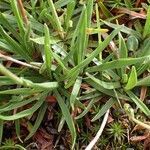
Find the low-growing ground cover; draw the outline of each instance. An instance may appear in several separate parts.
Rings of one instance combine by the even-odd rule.
[[[91,150],[89,149],[123,150],[129,148],[139,150],[150,148],[150,125],[149,121],[150,113],[150,69],[150,2],[145,0],[40,0],[0,0],[0,90],[0,149],[38,149],[43,150],[62,149],[82,149]]]

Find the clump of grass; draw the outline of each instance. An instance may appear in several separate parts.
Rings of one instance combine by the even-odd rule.
[[[1,0],[0,3],[0,85],[0,145],[3,140],[3,129],[6,122],[10,121],[15,123],[15,129],[18,140],[22,142],[30,140],[42,125],[47,111],[50,104],[59,104],[54,106],[54,110],[59,113],[57,121],[52,119],[59,132],[67,126],[72,138],[71,145],[69,141],[69,148],[73,149],[80,146],[86,146],[90,139],[87,137],[93,137],[95,133],[91,132],[86,133],[84,129],[79,130],[78,119],[82,119],[83,127],[92,129],[93,122],[100,128],[99,122],[105,113],[112,109],[121,109],[130,120],[148,129],[150,128],[148,124],[142,123],[132,115],[139,112],[147,119],[150,115],[150,111],[145,101],[150,96],[148,92],[150,84],[150,78],[149,74],[150,66],[150,54],[148,41],[150,33],[149,27],[150,21],[150,7],[147,2],[141,5],[128,0],[121,1],[119,0],[114,1],[108,0],[107,2],[90,0],[85,1],[65,0],[26,1],[6,0]],[[120,142],[124,137],[125,132],[119,123],[115,122],[109,128],[109,132],[115,140]],[[29,134],[22,137],[22,130],[21,126],[23,119],[25,119]],[[143,7],[146,15],[141,17],[141,14],[134,16],[139,13],[139,8],[134,9],[135,6]],[[123,20],[123,16],[128,16],[129,25]],[[119,7],[126,7],[128,14]],[[75,144],[80,134],[79,143]],[[126,108],[130,104],[132,109]],[[135,19],[135,23],[129,20]],[[86,123],[83,122],[86,117]],[[124,25],[120,25],[123,21]]]
[[[121,144],[122,142],[123,141],[124,141],[126,131],[125,130],[119,122],[115,122],[111,124],[107,130],[108,134],[109,136],[110,134],[110,138],[111,136],[114,140],[114,143],[118,143],[117,142]]]

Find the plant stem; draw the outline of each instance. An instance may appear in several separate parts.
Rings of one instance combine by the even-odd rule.
[[[17,84],[23,85],[23,80],[18,77],[5,68],[1,63],[0,66],[0,72],[14,81],[15,81],[16,85]]]
[[[150,126],[149,125],[144,123],[140,121],[135,118],[132,118],[133,121],[137,124],[149,130],[150,130]]]
[[[12,80],[17,84],[27,87],[39,89],[46,90],[50,90],[54,89],[58,87],[58,83],[57,82],[53,82],[37,83],[33,83],[32,81],[22,78],[20,78],[18,77],[7,69],[1,64],[0,65],[0,72],[11,79]]]

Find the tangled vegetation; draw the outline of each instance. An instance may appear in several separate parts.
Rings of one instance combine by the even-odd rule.
[[[0,89],[0,149],[18,149],[22,150],[37,149],[43,150],[60,149],[82,149],[91,150],[87,146],[94,141],[93,138],[99,133],[99,137],[91,148],[94,149],[101,149],[112,150],[132,148],[138,150],[150,148],[150,125],[149,121],[150,113],[150,36],[150,2],[145,0],[23,0],[0,0]]]

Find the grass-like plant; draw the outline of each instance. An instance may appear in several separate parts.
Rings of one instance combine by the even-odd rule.
[[[119,143],[123,141],[125,137],[125,129],[123,129],[122,125],[118,122],[114,122],[116,123],[111,124],[107,130],[108,134],[111,136],[109,137],[113,137],[115,143]]]
[[[150,64],[150,59],[149,40],[150,30],[149,26],[150,22],[150,6],[144,5],[145,12],[147,12],[146,21],[141,23],[139,20],[133,24],[134,28],[130,28],[126,25],[121,25],[115,20],[120,19],[121,15],[114,16],[109,10],[110,7],[116,8],[125,7],[130,10],[134,11],[133,5],[136,4],[129,0],[119,1],[110,1],[106,3],[102,1],[86,0],[87,1],[65,0],[42,0],[38,1],[6,0],[1,0],[0,3],[0,85],[0,143],[2,142],[3,133],[3,129],[7,121],[14,121],[17,136],[20,141],[27,141],[36,133],[41,124],[46,113],[47,108],[50,103],[46,100],[48,96],[53,96],[61,109],[61,119],[58,128],[60,132],[66,122],[72,138],[71,150],[75,148],[77,139],[79,135],[77,131],[77,120],[83,118],[89,114],[92,122],[96,122],[114,105],[124,109],[124,103],[130,103],[135,108],[139,109],[146,117],[150,117],[150,110],[146,104],[139,98],[141,86],[149,88],[150,84],[150,78],[149,74]],[[21,139],[21,128],[20,123],[25,117],[28,126],[33,115],[36,114],[36,118],[29,129],[29,133],[25,139]],[[121,133],[121,139],[124,133],[119,124],[114,124],[110,127],[114,130],[109,130],[115,139]],[[97,113],[90,113],[94,110],[93,106],[99,109]],[[103,12],[104,16],[101,16],[99,12]],[[129,113],[126,114],[130,117]],[[103,101],[99,100],[106,99]]]

